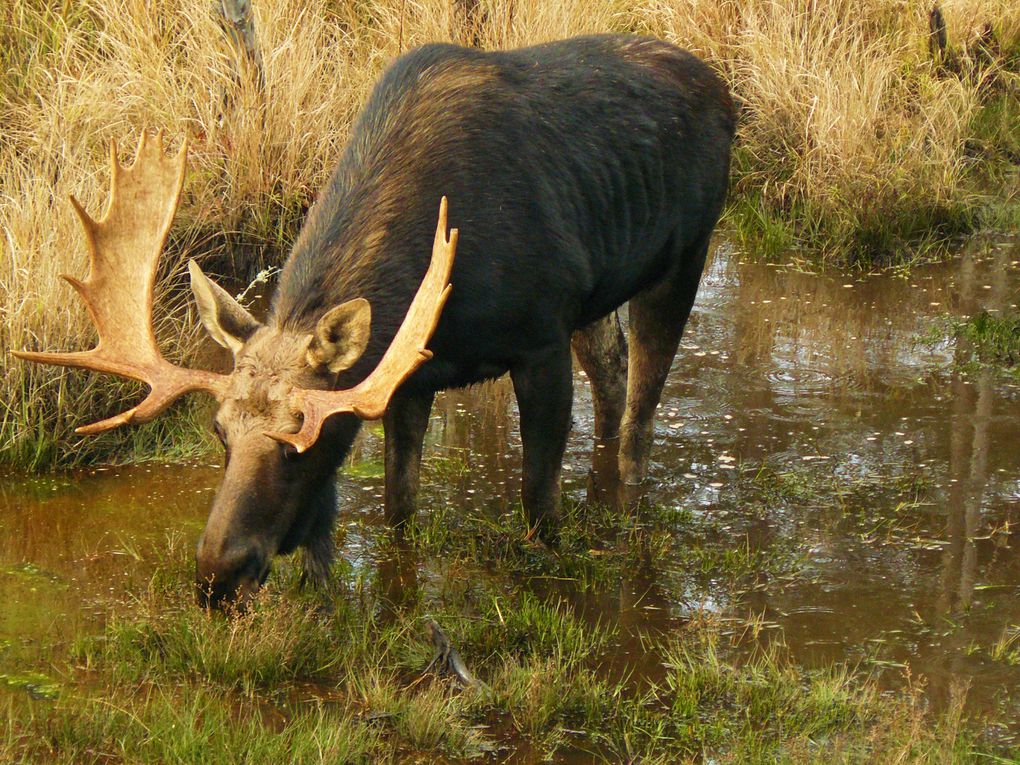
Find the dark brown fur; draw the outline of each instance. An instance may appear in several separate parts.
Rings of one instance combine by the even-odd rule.
[[[650,455],[653,414],[696,293],[712,233],[726,192],[735,113],[724,83],[699,59],[659,40],[601,35],[494,54],[448,45],[426,46],[398,59],[381,79],[359,118],[334,175],[314,205],[286,265],[265,327],[257,327],[230,307],[215,313],[231,319],[241,346],[235,384],[217,418],[228,449],[228,467],[199,549],[198,579],[215,603],[234,592],[250,592],[266,574],[272,556],[301,546],[309,552],[308,575],[321,577],[328,566],[335,507],[333,472],[345,458],[360,425],[352,415],[332,417],[315,447],[298,457],[261,434],[299,424],[286,403],[288,385],[346,388],[372,371],[397,330],[427,267],[440,196],[450,199],[450,224],[462,232],[451,281],[454,288],[429,347],[435,355],[397,391],[386,414],[386,515],[400,527],[414,514],[423,441],[434,393],[510,373],[520,413],[524,458],[521,499],[535,528],[550,542],[556,537],[560,467],[571,420],[571,338],[594,387],[598,435],[625,482],[641,481]],[[371,304],[371,335],[362,359],[337,375],[303,366],[304,352],[316,327],[335,306],[362,297]],[[625,343],[613,311],[630,300],[629,343]]]

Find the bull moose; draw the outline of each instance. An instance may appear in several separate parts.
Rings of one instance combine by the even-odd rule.
[[[523,457],[522,503],[534,528],[547,540],[556,540],[560,467],[571,422],[573,346],[592,382],[597,436],[617,445],[620,477],[626,482],[642,481],[650,454],[654,412],[695,298],[712,234],[725,198],[736,114],[724,82],[700,59],[663,41],[635,36],[608,35],[577,38],[510,51],[487,52],[445,44],[425,45],[398,58],[381,77],[355,124],[337,169],[310,210],[286,263],[264,324],[190,263],[191,284],[201,319],[212,338],[233,353],[233,372],[222,374],[173,366],[159,353],[152,330],[152,297],[158,262],[184,183],[186,145],[174,158],[144,132],[133,165],[121,167],[113,150],[110,207],[96,222],[72,199],[86,232],[92,267],[85,282],[67,277],[86,301],[100,336],[96,348],[80,353],[20,353],[25,360],[99,370],[146,382],[152,389],[141,405],[79,431],[87,434],[151,419],[186,392],[205,389],[220,401],[213,428],[226,449],[225,472],[196,552],[199,601],[214,606],[251,596],[266,578],[273,556],[303,548],[305,576],[321,581],[329,572],[337,507],[334,474],[351,449],[362,419],[383,419],[385,431],[385,515],[398,528],[414,514],[424,436],[435,392],[488,380],[509,372],[519,407]],[[629,300],[629,339],[624,356],[614,310]]]

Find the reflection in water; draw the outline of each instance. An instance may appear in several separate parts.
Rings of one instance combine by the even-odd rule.
[[[851,657],[882,667],[906,664],[928,678],[932,700],[944,704],[960,683],[970,685],[969,701],[975,709],[1020,697],[1020,669],[992,658],[989,650],[1007,626],[1020,624],[1020,561],[1010,529],[1020,523],[1020,390],[992,370],[963,367],[970,350],[961,342],[926,346],[917,340],[945,316],[1008,308],[1020,285],[1020,245],[1008,242],[981,245],[954,263],[900,275],[815,275],[781,267],[744,263],[723,246],[711,265],[661,402],[648,499],[716,521],[720,534],[751,555],[798,554],[805,574],[778,582],[760,576],[741,593],[716,588],[711,572],[694,583],[682,564],[647,552],[619,586],[581,590],[570,582],[528,581],[525,586],[566,599],[589,621],[620,625],[619,654],[606,657],[606,668],[654,678],[660,659],[643,655],[638,635],[671,630],[702,608],[738,618],[754,612],[779,625],[792,656],[807,664]],[[11,640],[25,656],[67,640],[75,630],[90,628],[90,592],[145,578],[153,551],[173,529],[195,543],[220,471],[203,466],[143,467],[41,480],[7,479],[0,487],[0,601],[0,646]],[[423,506],[446,503],[489,517],[518,510],[519,436],[512,392],[505,380],[439,397],[427,438]],[[449,572],[443,561],[424,560],[378,531],[383,484],[377,470],[342,477],[344,558],[384,596],[384,618],[393,618]],[[590,385],[577,374],[573,430],[562,470],[565,494],[581,499],[588,485],[593,433]],[[364,465],[381,464],[381,434],[370,426],[357,452]],[[757,478],[760,468],[780,477],[783,490],[765,502]],[[908,500],[891,500],[883,485],[920,486]],[[0,651],[0,672],[12,655]]]
[[[979,575],[977,539],[982,536],[984,527],[983,508],[988,481],[989,443],[989,426],[994,413],[995,375],[992,369],[984,368],[969,376],[964,370],[973,352],[972,343],[966,336],[957,339],[951,385],[952,395],[950,430],[949,488],[946,507],[946,544],[943,554],[942,578],[936,613],[948,622],[962,620],[971,608]],[[982,310],[999,311],[1008,306],[1007,293],[1009,261],[1005,250],[997,250],[991,259],[989,291],[978,285],[975,263],[969,259],[962,264],[958,281],[959,309],[966,315],[974,315]],[[952,642],[955,649],[945,655],[946,673],[933,679],[932,690],[943,705],[951,702],[956,685],[964,682],[967,675],[963,662],[965,634],[961,629]]]
[[[392,542],[377,563],[377,578],[379,593],[379,600],[383,605],[382,617],[384,623],[399,620],[399,615],[407,610],[420,599],[419,582],[419,569],[422,563],[415,549],[402,538]]]

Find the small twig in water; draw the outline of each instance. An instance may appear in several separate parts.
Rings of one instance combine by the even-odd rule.
[[[433,657],[427,666],[425,672],[435,668],[439,675],[450,674],[464,687],[483,685],[468,670],[457,650],[435,620],[430,618],[426,622],[426,634],[434,649]]]

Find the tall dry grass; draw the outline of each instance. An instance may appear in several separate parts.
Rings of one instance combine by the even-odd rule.
[[[954,230],[972,214],[965,147],[974,114],[980,107],[980,81],[938,75],[926,55],[927,5],[913,0],[572,0],[554,3],[533,0],[253,0],[257,34],[263,61],[264,87],[258,86],[210,13],[208,0],[63,0],[15,0],[0,11],[0,361],[0,460],[25,464],[92,458],[133,446],[142,452],[191,440],[169,425],[82,442],[69,433],[83,419],[109,413],[131,389],[110,380],[16,363],[8,355],[9,348],[80,348],[93,336],[84,309],[56,274],[81,274],[85,267],[84,245],[66,198],[72,192],[93,212],[103,209],[108,173],[104,157],[108,140],[133,141],[145,125],[192,136],[191,170],[167,259],[159,330],[169,354],[190,355],[196,338],[179,284],[184,259],[197,255],[242,279],[281,256],[301,215],[339,155],[352,119],[383,67],[401,51],[433,39],[472,42],[488,47],[510,47],[587,32],[632,31],[654,34],[705,54],[727,76],[744,107],[731,220],[747,246],[811,245],[838,255],[890,256],[905,243]],[[963,41],[975,21],[991,20],[1003,45],[1015,49],[1020,32],[1020,7],[1008,0],[953,0],[944,4],[953,41]]]
[[[967,228],[976,213],[967,180],[973,161],[965,152],[984,87],[993,75],[1012,76],[1000,66],[967,67],[967,76],[946,76],[934,66],[927,46],[929,2],[868,0],[746,0],[711,3],[700,0],[653,0],[637,13],[642,29],[702,53],[722,66],[744,106],[732,216],[745,243],[773,250],[805,245],[840,260],[879,262],[892,260],[914,245],[930,243]],[[1020,38],[1020,5],[1004,0],[954,0],[943,5],[952,44],[962,50],[976,38],[978,25],[990,21],[1004,50],[1015,49]]]

